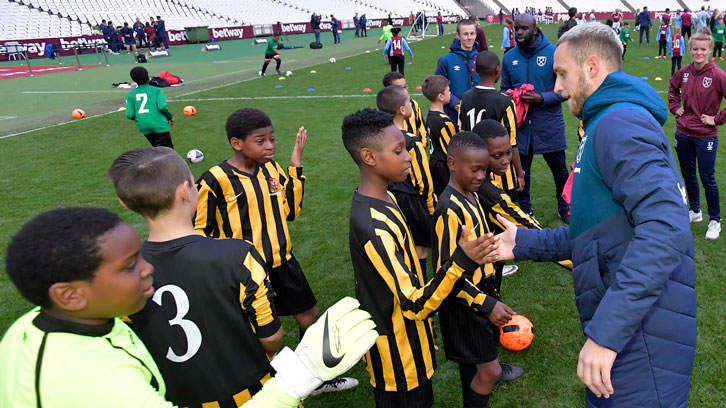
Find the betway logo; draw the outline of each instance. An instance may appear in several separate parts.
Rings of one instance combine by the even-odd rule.
[[[404,24],[404,19],[400,18],[396,18],[392,19],[394,27],[396,25],[400,25],[399,26]]]
[[[306,24],[298,24],[291,23],[287,24],[282,24],[282,32],[285,33],[305,33],[306,29]]]
[[[10,46],[10,50],[4,45],[0,45],[0,54],[5,54],[9,52],[22,51],[27,51],[28,54],[33,54],[41,56],[45,55],[45,46],[48,44],[44,42],[37,42],[33,43],[27,43],[18,45],[14,45]]]
[[[65,50],[74,48],[77,46],[81,46],[81,48],[86,48],[83,46],[90,46],[107,43],[102,39],[94,39],[88,40],[85,38],[79,38],[75,40],[67,41],[60,37],[60,42],[61,47]]]
[[[176,32],[168,31],[169,41],[175,42],[176,41],[182,42],[187,41],[187,36],[185,31],[180,31]]]
[[[325,23],[321,23],[320,25],[320,29],[323,30],[332,30],[332,24],[327,22]]]
[[[214,38],[243,38],[243,29],[231,29],[225,28],[220,30],[212,29],[212,33]],[[283,30],[284,32],[284,27]]]
[[[369,27],[373,28],[382,27],[382,21],[380,20],[368,20],[367,25]]]

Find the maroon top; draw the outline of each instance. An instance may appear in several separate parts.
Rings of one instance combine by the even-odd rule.
[[[488,45],[486,39],[485,33],[484,32],[481,28],[477,27],[476,30],[477,52],[488,50]]]
[[[726,109],[719,111],[723,98],[726,94],[726,73],[713,63],[709,61],[700,71],[696,71],[693,63],[687,65],[671,77],[668,95],[668,107],[670,112],[674,114],[683,105],[684,113],[681,117],[676,116],[677,131],[692,137],[718,137],[718,126],[726,122]],[[701,123],[701,114],[713,116],[716,126],[709,126]]]

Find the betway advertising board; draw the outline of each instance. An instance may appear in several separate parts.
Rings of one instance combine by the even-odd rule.
[[[29,58],[47,58],[46,49],[46,45],[53,44],[60,46],[60,51],[61,55],[74,55],[73,48],[77,47],[84,48],[93,48],[94,45],[105,44],[104,37],[100,36],[70,37],[33,39],[6,41],[0,41],[0,61],[4,61],[8,60],[11,53],[25,51]],[[5,43],[14,43],[8,45]],[[19,45],[14,44],[19,43]]]

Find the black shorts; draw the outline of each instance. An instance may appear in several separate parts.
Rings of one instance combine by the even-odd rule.
[[[277,314],[281,316],[288,316],[298,314],[308,310],[316,305],[317,301],[297,260],[293,255],[289,260],[283,263],[278,267],[270,269],[269,274],[270,283],[276,295],[274,301]]]
[[[158,147],[162,146],[172,148],[173,150],[173,144],[171,139],[170,132],[164,132],[160,133],[149,133],[144,135],[153,147]]]
[[[266,52],[265,56],[265,60],[270,60],[274,59],[275,56],[280,54],[274,54],[276,53],[271,54],[267,54]]]
[[[426,204],[421,196],[397,191],[392,191],[405,218],[413,239],[416,246],[431,247],[431,243],[433,227],[432,215],[430,215]]]
[[[457,363],[472,364],[488,363],[497,359],[497,346],[499,342],[499,328],[481,313],[477,313],[462,300],[454,298],[449,300],[446,304],[439,309],[439,320],[446,358]],[[487,280],[489,286],[494,285],[494,276],[490,276]],[[484,291],[488,295],[494,291]]]
[[[438,196],[443,192],[449,181],[450,175],[448,167],[446,161],[443,161],[432,158],[430,161],[430,171],[433,183],[434,193]]]
[[[386,391],[378,388],[374,389],[374,395],[375,403],[377,408],[428,408],[433,406],[434,400],[432,381],[428,380],[426,383],[422,384],[418,387],[408,391]]]

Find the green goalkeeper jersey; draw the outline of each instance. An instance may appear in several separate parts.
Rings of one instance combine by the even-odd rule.
[[[268,41],[268,45],[266,51],[266,55],[270,55],[278,53],[276,51],[276,50],[281,41],[277,40],[271,39],[269,40]]]
[[[169,132],[170,129],[168,121],[173,117],[171,112],[168,110],[165,95],[161,89],[147,84],[140,85],[126,96],[126,117],[136,121],[139,131],[144,134]]]
[[[627,44],[627,42],[632,41],[633,41],[630,34],[630,29],[628,28],[622,28],[620,34],[620,39],[623,44]]]

